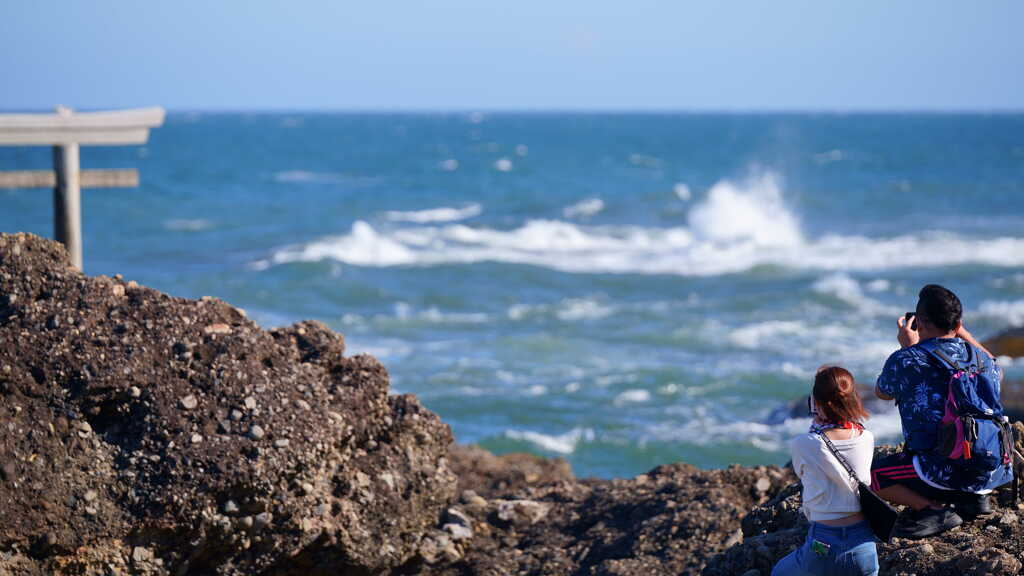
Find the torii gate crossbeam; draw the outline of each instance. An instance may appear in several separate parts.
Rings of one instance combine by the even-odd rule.
[[[73,264],[80,269],[83,265],[81,232],[80,187],[133,187],[138,185],[138,173],[134,170],[106,170],[80,171],[79,145],[119,145],[142,144],[148,140],[149,129],[163,124],[165,111],[160,107],[103,112],[75,113],[66,108],[58,107],[55,114],[0,114],[0,145],[15,146],[53,146],[53,171],[28,171],[0,172],[0,188],[54,188],[54,227],[56,239],[65,245]]]

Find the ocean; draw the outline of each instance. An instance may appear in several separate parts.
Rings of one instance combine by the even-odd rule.
[[[872,384],[887,355],[896,349],[895,319],[915,306],[917,289],[931,281],[949,286],[965,301],[967,326],[980,337],[1024,322],[1024,115],[459,113],[397,114],[172,113],[144,147],[82,148],[82,168],[138,167],[142,175],[139,189],[83,190],[85,270],[90,274],[121,275],[180,297],[217,296],[237,306],[266,328],[314,318],[345,334],[350,354],[373,353],[388,367],[394,391],[414,394],[451,425],[457,440],[500,452],[522,451],[567,458],[579,476],[625,477],[664,463],[684,461],[703,467],[786,462],[788,437],[807,428],[808,418],[786,413],[786,405],[808,393],[816,367],[830,362],[848,367],[862,384]],[[52,235],[51,194],[45,190],[0,190],[0,231]],[[48,148],[0,148],[0,170],[49,168]],[[899,439],[899,424],[892,409],[881,408],[868,424],[883,441]],[[1012,378],[1024,378],[1024,360],[1002,361]]]

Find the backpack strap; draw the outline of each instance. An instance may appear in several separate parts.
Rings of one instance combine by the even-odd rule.
[[[972,368],[976,373],[980,373],[985,370],[985,364],[984,360],[987,355],[981,352],[970,343],[964,340],[964,344],[967,352],[967,364],[968,370]]]
[[[963,371],[965,369],[961,365],[940,349],[934,339],[928,339],[918,344],[926,353],[939,361],[946,368],[953,372]],[[968,349],[968,357],[970,358],[971,354],[970,349],[970,344],[964,342]]]

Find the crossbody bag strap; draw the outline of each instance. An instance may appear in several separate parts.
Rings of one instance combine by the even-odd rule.
[[[860,480],[855,473],[853,469],[845,458],[841,455],[832,442],[825,433],[821,432],[819,434],[826,444],[828,448],[841,465],[847,472],[852,480],[853,480],[859,484]]]
[[[962,371],[965,369],[961,365],[945,353],[941,349],[933,340],[929,339],[919,344],[922,349],[930,356],[936,359],[949,371],[954,372]],[[970,358],[970,345],[965,342],[968,347],[968,358]]]

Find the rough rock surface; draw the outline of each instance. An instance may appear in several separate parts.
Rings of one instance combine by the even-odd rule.
[[[344,340],[319,323],[307,322],[271,331],[261,330],[239,310],[214,299],[178,299],[118,278],[88,278],[68,266],[62,246],[30,235],[0,235],[0,574],[88,573],[259,574],[379,573],[410,561],[421,548],[421,540],[455,495],[456,481],[445,459],[451,436],[448,427],[410,396],[389,396],[387,370],[371,356],[343,357]]]
[[[465,516],[472,524],[472,536],[468,541],[452,542],[447,554],[435,554],[404,567],[402,574],[535,574],[620,575],[699,574],[708,559],[742,539],[741,520],[755,505],[765,502],[794,480],[792,472],[776,467],[734,468],[706,471],[684,464],[663,465],[635,478],[610,480],[575,479],[559,460],[551,461],[523,455],[495,456],[474,447],[453,447],[451,465],[460,478],[461,498],[452,509]],[[444,526],[439,526],[434,536],[446,544]]]

